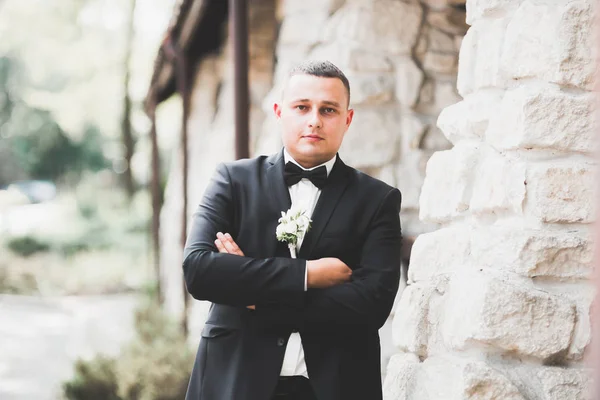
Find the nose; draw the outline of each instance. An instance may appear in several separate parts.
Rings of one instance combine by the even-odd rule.
[[[318,109],[315,109],[310,115],[309,123],[309,127],[312,128],[321,128],[322,126],[321,116]]]

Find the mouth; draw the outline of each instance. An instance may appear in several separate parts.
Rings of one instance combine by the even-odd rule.
[[[306,139],[310,141],[317,141],[324,140],[323,138],[317,135],[305,135],[301,137],[304,139]]]

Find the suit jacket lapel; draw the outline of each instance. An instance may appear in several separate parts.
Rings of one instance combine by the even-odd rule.
[[[305,237],[298,256],[300,258],[308,259],[314,247],[318,242],[321,235],[346,188],[350,180],[349,169],[338,156],[336,162],[329,176],[327,185],[322,190],[318,201],[312,216],[312,225]]]
[[[281,216],[281,212],[287,211],[291,206],[291,200],[288,188],[283,178],[284,163],[283,150],[267,158],[267,163],[266,178],[271,192],[267,194],[272,212],[269,212],[269,216],[273,214],[274,222],[272,232],[267,233],[268,236],[269,254],[281,256],[287,253],[287,245],[282,242],[278,242],[276,238],[275,229],[277,225],[277,221]]]

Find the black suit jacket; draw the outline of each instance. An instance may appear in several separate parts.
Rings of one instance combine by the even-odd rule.
[[[213,302],[203,331],[186,398],[190,400],[269,400],[275,388],[284,357],[286,343],[292,331],[300,333],[310,380],[318,400],[377,400],[382,398],[379,331],[389,315],[399,284],[401,234],[399,216],[401,196],[398,190],[345,165],[338,157],[312,215],[313,223],[304,240],[297,259],[290,259],[286,244],[276,241],[275,230],[282,211],[289,210],[291,203],[288,190],[283,179],[283,151],[276,155],[233,162],[219,166],[194,217],[184,252],[183,270],[188,291],[194,298]],[[330,288],[304,290],[306,260],[337,256],[353,270],[351,282]],[[214,241],[218,231],[230,233],[246,257],[218,253]],[[246,309],[247,305],[256,305],[256,311]]]

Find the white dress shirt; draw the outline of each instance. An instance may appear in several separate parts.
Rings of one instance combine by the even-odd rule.
[[[308,378],[307,370],[304,357],[304,353],[299,333],[292,333],[287,344],[280,376],[289,376],[300,375]],[[309,217],[312,217],[313,212],[322,191],[314,186],[310,180],[305,178],[288,188],[290,195],[292,207],[304,209]],[[308,170],[311,170],[324,165],[327,171],[327,175],[329,175],[336,161],[336,156],[329,161]],[[284,163],[291,162],[306,170],[295,161],[288,152],[284,148]],[[299,251],[303,240],[299,240],[297,244],[297,251]],[[307,277],[305,274],[305,291],[307,288]]]

